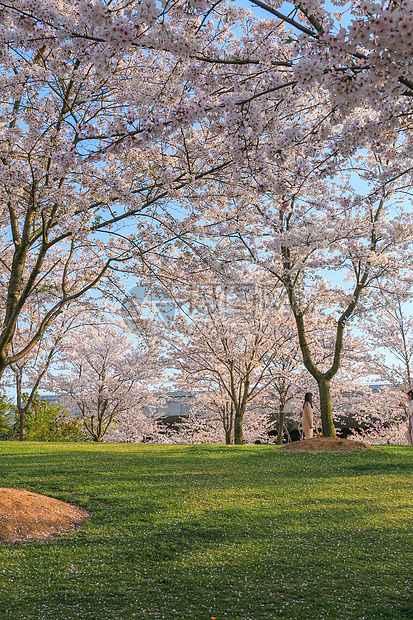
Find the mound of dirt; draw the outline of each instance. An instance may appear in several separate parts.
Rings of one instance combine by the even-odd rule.
[[[352,440],[336,437],[319,437],[295,442],[286,445],[281,449],[292,451],[327,452],[341,451],[346,452],[356,450],[374,449],[371,446],[361,441]]]
[[[54,536],[77,528],[89,517],[88,513],[82,509],[53,498],[19,489],[0,488],[0,544],[45,540]]]

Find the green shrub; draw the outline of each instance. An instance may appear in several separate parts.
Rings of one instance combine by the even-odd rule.
[[[13,431],[14,415],[15,408],[12,402],[4,395],[0,394],[0,440],[5,440],[10,439]]]
[[[64,408],[40,399],[39,395],[36,394],[32,404],[26,415],[26,420],[25,424],[27,441],[53,442],[76,441],[86,440],[85,432],[83,428],[83,424],[78,420],[71,418],[69,414]],[[15,413],[15,423],[13,427],[13,438],[17,440],[19,433],[19,418],[17,410]]]

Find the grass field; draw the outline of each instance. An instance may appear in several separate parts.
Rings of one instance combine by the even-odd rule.
[[[0,486],[21,487],[79,505],[91,512],[91,519],[78,531],[67,534],[52,542],[0,547],[0,620],[72,620],[175,619],[216,620],[325,619],[379,619],[400,620],[413,619],[412,581],[413,569],[413,449],[406,447],[383,447],[369,451],[345,453],[290,453],[268,446],[241,447],[62,444],[24,444],[0,442]]]

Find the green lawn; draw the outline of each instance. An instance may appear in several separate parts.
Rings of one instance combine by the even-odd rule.
[[[62,444],[0,443],[0,486],[21,487],[77,504],[91,512],[91,518],[80,530],[60,537],[54,542],[0,547],[0,620],[75,620],[173,619],[180,618],[200,620],[322,619],[413,619],[412,583],[413,567],[413,449],[406,447],[383,447],[367,452],[309,454],[285,452],[270,446],[241,447]]]

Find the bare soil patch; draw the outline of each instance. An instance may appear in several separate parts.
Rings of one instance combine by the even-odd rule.
[[[89,517],[88,513],[82,509],[53,498],[19,489],[0,488],[0,544],[47,540],[54,536],[77,528]]]
[[[317,437],[315,438],[289,443],[281,449],[292,451],[326,452],[336,452],[334,451],[347,452],[355,450],[375,449],[369,445],[361,441],[352,440],[336,437]]]

